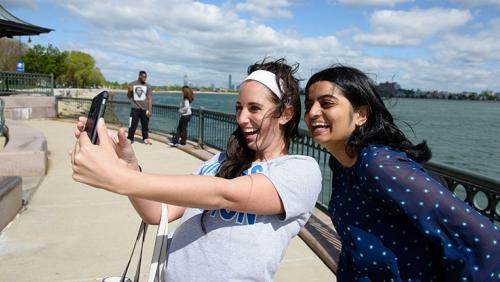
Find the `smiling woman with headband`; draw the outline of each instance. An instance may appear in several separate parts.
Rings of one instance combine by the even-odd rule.
[[[229,138],[226,150],[205,163],[192,175],[156,175],[139,172],[138,162],[122,128],[118,132],[118,138],[103,138],[99,145],[92,145],[86,134],[80,134],[86,119],[81,117],[77,125],[77,145],[72,154],[73,176],[75,180],[119,194],[128,196],[136,210],[147,223],[158,224],[161,213],[161,203],[168,203],[170,221],[181,218],[181,223],[174,233],[168,249],[164,273],[167,281],[271,281],[290,241],[306,223],[314,206],[321,187],[321,173],[315,160],[306,156],[288,155],[288,149],[291,139],[296,135],[300,116],[299,84],[294,74],[299,66],[289,66],[283,58],[276,61],[256,63],[248,68],[248,76],[241,85],[236,107],[236,119],[238,126]],[[102,119],[98,125],[99,136],[106,136],[106,128]]]

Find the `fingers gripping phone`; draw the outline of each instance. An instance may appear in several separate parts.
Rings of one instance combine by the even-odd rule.
[[[93,98],[91,106],[88,115],[84,130],[88,134],[89,138],[93,144],[96,144],[98,138],[97,129],[97,122],[100,118],[104,116],[104,115],[109,94],[107,91],[103,91]]]

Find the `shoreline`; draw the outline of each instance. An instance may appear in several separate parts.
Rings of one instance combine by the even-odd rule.
[[[92,98],[104,90],[107,91],[112,95],[120,94],[128,92],[127,90],[119,89],[114,89],[102,88],[94,89],[72,88],[54,88],[54,96],[70,97],[81,98]],[[215,95],[238,95],[238,92],[226,92],[204,91],[192,91],[197,95],[202,95],[206,94]],[[161,91],[154,90],[152,93],[155,95],[178,94],[181,92],[174,90],[169,90]]]
[[[81,98],[92,98],[104,90],[108,91],[112,95],[124,93],[128,91],[121,89],[113,89],[103,88],[93,89],[71,88],[54,88],[54,96],[70,97]],[[389,97],[383,96],[382,99],[386,101],[401,99],[433,100],[444,101],[463,101],[486,102],[495,102],[500,103],[500,100],[471,99],[451,99],[435,98],[413,97],[397,96]],[[227,92],[205,91],[192,91],[197,95],[203,95],[207,94],[212,95],[238,95],[238,92]],[[180,94],[180,91],[172,90],[168,90],[162,91],[154,90],[152,94],[157,95]]]

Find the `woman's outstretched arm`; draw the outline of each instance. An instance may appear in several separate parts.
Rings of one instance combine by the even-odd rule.
[[[71,154],[73,170],[73,178],[77,181],[96,187],[105,189],[122,195],[171,204],[178,206],[211,209],[223,208],[260,214],[284,214],[284,208],[279,195],[273,184],[265,175],[259,174],[239,177],[231,180],[216,177],[191,175],[175,176],[142,173],[128,168],[116,153],[112,141],[103,137],[99,145],[93,145],[86,134],[80,134],[74,150]],[[108,134],[103,120],[101,118],[98,123],[98,134],[102,136]]]
[[[128,169],[139,171],[140,169],[135,154],[131,145],[126,136],[124,129],[121,127],[115,135],[110,133],[103,136],[109,136],[109,139],[115,151],[119,158]],[[141,199],[136,197],[128,197],[136,211],[147,224],[159,224],[161,216],[161,203],[153,201]],[[169,222],[173,221],[181,217],[185,211],[184,207],[169,205],[168,208],[169,211],[168,216]],[[86,117],[80,117],[77,123],[77,129],[75,132],[75,137],[79,138],[84,129],[84,125],[86,124]]]
[[[145,223],[156,225],[160,223],[162,209],[161,207],[161,203],[156,201],[147,200],[135,197],[128,197],[133,206],[136,211]],[[186,208],[178,206],[172,205],[168,205],[168,223],[181,218]]]

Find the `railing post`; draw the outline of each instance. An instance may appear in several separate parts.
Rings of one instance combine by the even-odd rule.
[[[59,99],[60,101],[59,97],[55,97],[55,104],[56,118],[60,118],[59,113]]]
[[[203,148],[204,143],[203,145],[204,127],[204,107],[200,107],[199,109],[199,113],[198,132],[198,146],[202,148]]]
[[[54,96],[54,76],[52,72],[50,75],[50,81],[51,91],[51,95]]]
[[[0,101],[0,136],[3,136],[4,134],[4,127],[5,123],[4,114],[4,102],[1,98]]]

